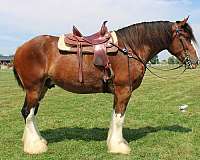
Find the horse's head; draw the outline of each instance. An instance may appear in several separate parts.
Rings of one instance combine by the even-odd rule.
[[[169,47],[168,50],[171,54],[177,57],[182,63],[186,65],[186,67],[192,69],[196,68],[197,65],[199,61],[198,60],[197,54],[193,44],[195,44],[197,45],[192,29],[187,22],[189,16],[182,21],[178,21],[172,25],[172,42]]]

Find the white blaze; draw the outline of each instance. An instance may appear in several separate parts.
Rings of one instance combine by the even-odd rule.
[[[198,58],[200,57],[198,48],[197,47],[194,43],[193,40],[191,43],[196,51]]]

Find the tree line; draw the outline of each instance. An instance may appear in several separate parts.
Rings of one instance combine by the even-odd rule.
[[[150,60],[151,64],[158,64],[162,63],[169,64],[179,64],[179,61],[176,57],[172,56],[167,59],[168,60],[162,60],[161,63],[158,57],[158,55],[156,55]]]

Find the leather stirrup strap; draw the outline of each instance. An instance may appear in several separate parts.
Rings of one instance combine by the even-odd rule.
[[[78,42],[77,47],[77,53],[79,65],[79,71],[78,69],[79,75],[79,82],[82,83],[83,83],[83,71],[82,58],[82,47],[81,43]]]

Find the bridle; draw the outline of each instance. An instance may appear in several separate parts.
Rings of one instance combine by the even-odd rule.
[[[168,71],[177,69],[183,66],[185,67],[184,71],[181,73],[184,73],[186,69],[191,68],[192,68],[192,64],[198,64],[200,63],[199,59],[198,61],[193,61],[191,60],[189,54],[189,50],[187,46],[186,48],[187,44],[185,44],[183,40],[184,38],[182,37],[185,37],[181,34],[185,34],[184,30],[179,28],[176,24],[176,29],[175,29],[173,34],[172,32],[173,38],[173,39],[177,37],[178,35],[178,37],[183,49],[185,57],[183,62],[182,63],[184,64],[181,64],[178,66],[174,68],[166,69],[162,69],[151,66],[151,68],[158,70],[164,71]],[[182,50],[177,52],[174,54],[178,54],[180,51],[182,54]]]
[[[182,63],[185,64],[185,69],[192,68],[192,64],[198,64],[198,60],[197,62],[193,62],[190,58],[189,53],[189,48],[188,50],[187,44],[184,43],[184,38],[182,37],[185,37],[181,34],[185,34],[184,30],[179,28],[176,24],[176,26],[175,33],[173,37],[173,39],[177,37],[178,37],[183,49],[185,57]],[[177,53],[180,52],[179,50]]]

